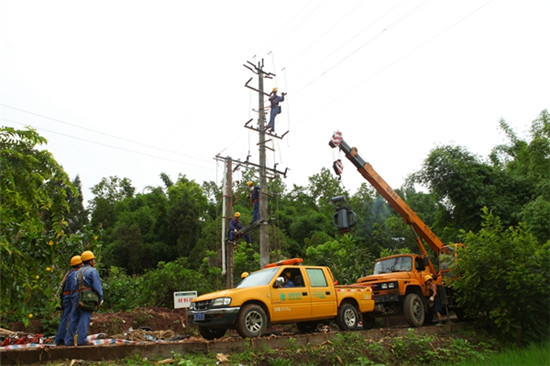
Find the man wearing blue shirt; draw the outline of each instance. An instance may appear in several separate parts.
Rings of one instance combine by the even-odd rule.
[[[77,255],[72,257],[70,260],[71,269],[65,275],[61,284],[61,304],[62,314],[55,340],[56,345],[65,345],[64,341],[70,315],[72,311],[72,295],[77,289],[75,280],[77,271],[82,265],[81,256]]]
[[[82,279],[84,290],[91,290],[97,293],[99,296],[100,305],[103,301],[103,294],[101,282],[98,271],[94,268],[96,263],[94,254],[90,251],[86,251],[81,254],[81,258],[84,266],[78,270],[75,276],[76,286],[77,289],[72,296],[72,300],[73,308],[72,308],[70,324],[65,337],[65,345],[83,345],[87,344],[87,334],[92,312],[82,310],[78,305],[79,291],[78,285],[79,277],[82,277]],[[74,339],[75,334],[77,334],[77,340]]]
[[[270,113],[270,119],[268,124],[266,128],[266,130],[271,130],[271,133],[275,131],[274,123],[275,119],[276,116],[281,113],[281,108],[279,104],[280,102],[284,101],[284,97],[287,93],[282,93],[282,95],[278,97],[277,93],[278,89],[277,88],[273,88],[272,92],[269,98],[271,110]]]

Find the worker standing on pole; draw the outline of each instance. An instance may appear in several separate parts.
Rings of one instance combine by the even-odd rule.
[[[271,110],[270,113],[270,119],[266,129],[272,131],[270,132],[275,132],[274,124],[276,116],[281,113],[281,106],[278,104],[283,101],[284,101],[284,97],[287,93],[282,93],[282,95],[278,97],[277,93],[278,89],[277,88],[273,88],[272,92],[269,98]]]
[[[259,215],[260,193],[260,187],[258,186],[254,186],[253,182],[248,180],[247,185],[250,189],[249,196],[250,203],[253,207],[253,216],[252,223],[253,223],[259,220]]]

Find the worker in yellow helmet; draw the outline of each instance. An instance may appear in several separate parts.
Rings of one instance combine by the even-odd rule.
[[[87,337],[88,329],[92,313],[79,307],[79,292],[84,291],[94,291],[99,297],[99,306],[103,301],[103,295],[102,286],[99,274],[95,266],[96,262],[94,253],[88,250],[81,253],[81,258],[84,266],[78,270],[76,274],[77,284],[77,291],[72,295],[73,306],[70,323],[65,338],[65,345],[83,345],[88,344]],[[76,344],[74,338],[75,334],[77,334]],[[82,287],[79,286],[82,281]]]
[[[234,215],[234,218],[230,220],[230,228],[228,234],[229,239],[230,243],[235,244],[236,239],[240,236],[238,232],[242,229],[242,224],[240,221],[240,212],[236,212]],[[248,244],[252,243],[251,242],[250,236],[247,234],[245,234],[245,238]]]
[[[281,108],[279,104],[280,102],[284,101],[284,97],[287,93],[282,93],[281,97],[277,95],[278,90],[277,88],[273,88],[272,92],[269,97],[270,105],[271,109],[270,114],[270,119],[268,125],[266,126],[266,130],[270,130],[271,132],[275,132],[275,126],[274,128],[275,118],[276,116],[281,113]]]
[[[247,185],[250,189],[249,195],[248,195],[250,203],[253,207],[253,216],[252,223],[253,223],[259,220],[259,209],[260,187],[258,186],[253,186],[253,182],[248,180]]]
[[[82,265],[81,256],[77,255],[70,258],[70,264],[71,268],[64,276],[61,283],[61,289],[60,293],[62,314],[55,340],[56,345],[65,345],[65,338],[69,317],[72,311],[72,295],[77,288],[76,275],[77,271]]]
[[[437,326],[442,326],[442,318],[441,313],[442,309],[440,297],[437,290],[437,285],[435,284],[431,275],[425,275],[424,278],[425,284],[428,289],[430,293],[430,305],[433,304],[433,310],[437,317],[438,321]]]

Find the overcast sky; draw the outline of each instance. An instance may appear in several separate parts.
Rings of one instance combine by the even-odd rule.
[[[379,0],[181,1],[32,1],[0,0],[0,125],[22,128],[30,125],[50,141],[46,147],[72,178],[80,176],[86,201],[92,198],[89,188],[108,176],[129,177],[139,193],[147,186],[162,186],[159,174],[165,172],[175,181],[180,173],[202,185],[203,180],[221,182],[224,167],[213,158],[218,154],[244,160],[249,153],[252,161],[258,163],[258,134],[242,126],[251,118],[257,123],[258,94],[243,86],[249,80],[257,88],[257,77],[242,65],[264,61],[264,70],[276,74],[275,79],[265,81],[266,90],[276,86],[288,94],[275,124],[279,134],[289,131],[283,140],[273,140],[274,152],[268,151],[268,164],[287,171],[286,186],[309,184],[307,178],[331,166],[336,156],[327,143],[337,129],[394,189],[400,187],[408,175],[418,170],[432,149],[443,144],[460,145],[484,159],[495,145],[505,142],[498,120],[505,119],[520,136],[526,139],[531,122],[550,105],[550,1],[546,0],[446,0]],[[364,180],[344,157],[345,168],[342,182],[353,193]]]

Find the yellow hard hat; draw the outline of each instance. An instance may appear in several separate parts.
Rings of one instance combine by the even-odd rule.
[[[244,272],[241,274],[241,278],[243,279],[245,278],[250,274],[248,272]]]
[[[73,256],[70,260],[70,265],[72,266],[76,266],[82,264],[82,261],[81,256],[77,255],[75,256]]]
[[[277,92],[278,90],[277,86],[276,88],[275,86],[272,90],[272,92]]]
[[[234,216],[237,218],[241,217],[240,216],[240,212],[236,212]]]
[[[253,182],[252,181],[248,181],[247,184],[248,188],[249,187],[253,185]]]
[[[93,252],[89,251],[85,251],[81,254],[81,258],[83,262],[93,259],[95,259]]]
[[[425,275],[424,279],[425,281],[426,282],[430,280],[434,280],[433,279],[431,275]]]

